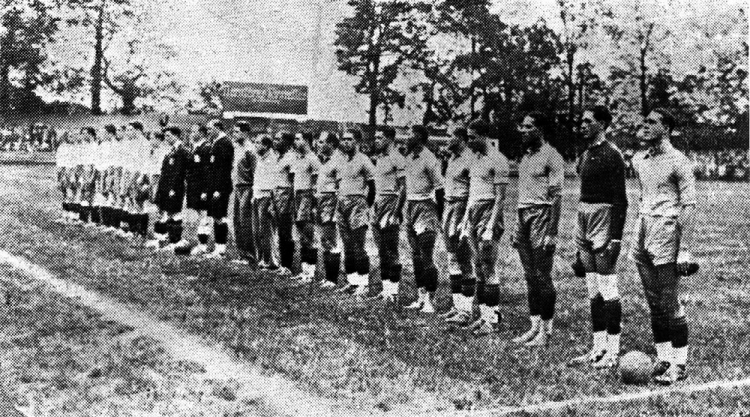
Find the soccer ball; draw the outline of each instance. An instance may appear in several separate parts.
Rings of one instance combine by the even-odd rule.
[[[651,376],[654,364],[650,356],[640,351],[631,351],[626,354],[620,359],[619,370],[622,382],[626,384],[644,384],[648,382]]]

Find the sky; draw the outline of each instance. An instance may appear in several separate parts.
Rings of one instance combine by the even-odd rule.
[[[173,47],[177,53],[175,59],[165,65],[176,74],[179,81],[188,86],[212,80],[308,85],[308,118],[350,121],[366,121],[367,98],[354,93],[353,86],[356,80],[338,71],[333,45],[335,38],[335,24],[350,12],[345,0],[162,0],[155,3],[154,37]],[[522,24],[531,24],[543,17],[555,31],[561,27],[556,0],[496,0],[492,9],[507,21]],[[744,0],[643,0],[658,3],[680,1],[689,3],[689,7],[680,9],[677,13],[706,13],[744,5]],[[680,39],[683,44],[672,49],[673,65],[679,66],[696,60],[696,52],[689,47],[690,39]],[[407,109],[394,111],[394,123],[406,124],[419,119],[421,115],[415,98],[407,102]],[[87,59],[87,51],[73,35],[57,52],[64,62],[66,54],[78,54],[80,59]],[[601,56],[591,56],[592,61],[607,62],[609,50]]]

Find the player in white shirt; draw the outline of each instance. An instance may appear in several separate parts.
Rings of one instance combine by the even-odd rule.
[[[58,184],[59,189],[62,195],[62,205],[63,213],[61,218],[56,221],[59,223],[67,223],[72,221],[74,213],[71,206],[74,195],[71,178],[72,174],[71,156],[74,149],[70,137],[65,133],[56,153],[56,160]]]

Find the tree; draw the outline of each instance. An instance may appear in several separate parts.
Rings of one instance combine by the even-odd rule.
[[[106,49],[113,36],[126,24],[127,19],[134,16],[134,8],[131,0],[68,0],[67,5],[74,14],[68,20],[68,24],[75,26],[81,26],[89,30],[93,40],[93,62],[90,68],[91,113],[95,115],[102,114],[101,101],[101,96],[104,79],[104,62]]]
[[[45,71],[44,66],[47,60],[46,46],[54,40],[54,36],[58,29],[59,18],[54,15],[53,5],[40,0],[7,0],[0,9],[0,20],[2,27],[0,34],[0,113],[31,111],[42,102],[35,92],[37,87],[48,84],[52,81],[51,75]]]
[[[129,25],[114,36],[111,41],[113,48],[123,52],[103,56],[102,78],[105,83],[122,101],[121,114],[132,114],[155,107],[156,103],[167,101],[176,103],[182,87],[175,81],[175,77],[168,64],[176,55],[176,50],[160,41],[159,34],[152,31],[154,24],[151,10],[144,8],[132,17]]]
[[[455,69],[468,71],[470,82],[466,94],[469,99],[469,116],[472,120],[476,115],[477,91],[478,89],[475,82],[476,76],[479,70],[477,57],[477,51],[481,48],[480,39],[487,36],[488,24],[492,19],[490,8],[491,4],[490,0],[440,0],[435,3],[436,20],[435,24],[438,30],[468,40],[468,51],[462,52],[452,65]],[[462,97],[455,88],[448,87],[448,93],[454,98]],[[461,104],[459,101],[454,104]]]
[[[348,4],[354,9],[354,13],[337,24],[335,45],[339,69],[347,74],[359,78],[354,88],[357,93],[367,95],[369,99],[368,121],[371,128],[377,124],[377,113],[380,106],[384,107],[386,118],[390,116],[390,108],[394,105],[403,106],[405,95],[392,86],[404,65],[415,60],[417,53],[425,50],[424,44],[427,40],[426,28],[423,21],[418,18],[419,14],[427,11],[429,7],[426,3],[397,0],[385,2],[374,0],[349,0]]]

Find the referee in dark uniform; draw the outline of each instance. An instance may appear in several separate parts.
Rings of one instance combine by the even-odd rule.
[[[215,249],[209,256],[213,258],[221,258],[225,256],[228,237],[228,229],[227,218],[229,201],[232,190],[232,174],[234,159],[234,147],[231,140],[226,134],[223,122],[215,119],[209,122],[208,127],[210,136],[214,137],[209,158],[209,166],[207,172],[206,197],[208,202],[207,215],[214,220],[214,229]]]
[[[206,212],[208,207],[208,192],[206,188],[212,143],[208,136],[208,130],[206,126],[195,124],[191,129],[191,157],[188,163],[186,178],[186,204],[188,208],[196,211],[200,218],[197,231],[198,245],[193,251],[195,255],[207,253],[207,246],[210,229]]]
[[[190,154],[182,142],[182,130],[177,127],[169,127],[164,130],[164,138],[173,148],[166,154],[162,162],[155,200],[161,214],[161,219],[154,224],[154,234],[167,232],[169,244],[163,249],[172,250],[181,245],[183,227],[181,214],[185,195],[185,178]]]

